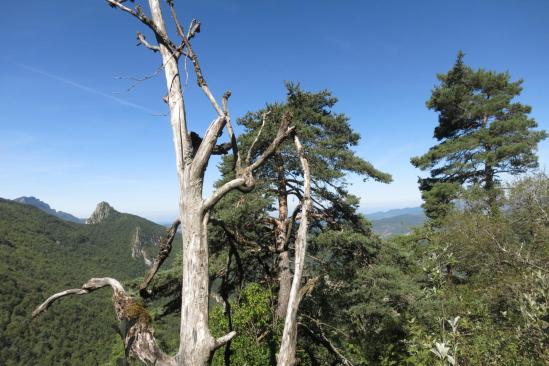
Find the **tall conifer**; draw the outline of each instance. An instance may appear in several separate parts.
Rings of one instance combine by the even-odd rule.
[[[439,217],[447,211],[459,188],[464,184],[480,184],[487,192],[487,200],[492,210],[497,210],[497,190],[502,174],[519,174],[538,166],[536,151],[538,143],[548,136],[544,130],[534,130],[537,126],[536,121],[528,116],[532,107],[514,101],[515,97],[519,96],[522,90],[522,80],[512,81],[508,72],[500,73],[482,69],[474,70],[463,63],[464,54],[460,51],[453,67],[448,73],[437,75],[440,82],[433,90],[426,106],[439,114],[439,123],[434,132],[434,137],[440,142],[431,148],[422,156],[412,158],[411,163],[422,170],[430,170],[430,177],[419,180],[427,216],[434,218]]]

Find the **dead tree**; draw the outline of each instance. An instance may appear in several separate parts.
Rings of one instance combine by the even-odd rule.
[[[117,280],[108,278],[90,280],[79,289],[66,290],[50,297],[34,312],[35,317],[58,298],[73,294],[86,294],[98,288],[109,285],[114,289],[113,301],[118,319],[129,326],[123,336],[127,353],[148,365],[175,365],[196,366],[207,365],[214,352],[233,338],[236,332],[231,332],[217,339],[213,338],[208,326],[208,306],[209,294],[207,225],[210,211],[223,196],[235,188],[244,191],[253,189],[255,182],[253,174],[276,150],[281,143],[294,130],[289,125],[291,116],[286,113],[280,122],[276,137],[254,162],[250,161],[250,151],[243,162],[237,146],[235,133],[232,127],[228,107],[229,92],[225,92],[220,102],[214,96],[207,84],[196,54],[190,41],[200,32],[200,23],[194,19],[186,31],[177,17],[172,0],[165,0],[180,41],[175,42],[168,35],[161,7],[160,0],[148,0],[150,16],[138,5],[128,4],[126,0],[106,0],[109,5],[136,18],[150,30],[156,41],[150,43],[142,33],[137,33],[138,43],[152,51],[160,53],[167,86],[167,94],[164,99],[168,105],[173,137],[180,194],[179,203],[183,250],[182,295],[179,350],[175,356],[168,356],[160,350],[154,338],[152,328],[146,316],[135,310],[137,302],[129,297]],[[196,138],[187,128],[186,112],[178,61],[183,57],[192,63],[197,82],[215,112],[215,117],[201,138]],[[216,189],[210,197],[203,198],[203,181],[205,170],[211,155],[226,150],[227,145],[231,148],[235,161],[235,178]],[[216,144],[225,127],[230,140],[227,144]]]
[[[280,348],[277,357],[277,366],[293,366],[296,362],[295,357],[297,342],[297,324],[298,326],[297,313],[301,300],[309,288],[314,285],[314,280],[309,282],[307,286],[301,287],[302,278],[307,245],[308,217],[311,205],[311,181],[309,165],[304,153],[304,149],[297,135],[293,137],[303,171],[304,189],[303,198],[301,204],[301,216],[300,223],[295,241],[295,261],[293,278],[287,306],[283,332]]]

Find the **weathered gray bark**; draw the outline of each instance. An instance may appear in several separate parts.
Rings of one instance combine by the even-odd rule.
[[[33,311],[32,316],[36,317],[46,310],[54,302],[63,297],[71,295],[82,295],[87,294],[103,287],[110,286],[113,290],[113,295],[112,299],[117,319],[120,321],[120,332],[125,346],[126,354],[132,354],[140,360],[146,365],[169,366],[176,366],[174,358],[167,355],[160,349],[155,339],[150,317],[144,308],[134,299],[126,293],[122,285],[116,280],[112,278],[92,278],[80,288],[66,290],[52,295]]]
[[[301,290],[301,284],[307,245],[308,217],[311,204],[311,179],[309,165],[304,153],[303,147],[298,137],[294,135],[294,142],[299,156],[303,171],[304,183],[304,190],[303,199],[301,203],[301,214],[300,223],[295,242],[295,260],[294,271],[291,289],[288,302],[284,326],[280,348],[277,357],[277,366],[293,366],[296,361],[295,356],[297,344],[297,314],[300,302],[304,294]]]
[[[275,221],[275,233],[276,237],[275,247],[278,255],[277,262],[278,283],[279,285],[278,293],[276,314],[279,319],[283,319],[286,314],[288,302],[290,294],[292,278],[292,274],[290,268],[290,255],[288,245],[288,237],[291,233],[288,230],[288,195],[286,189],[286,182],[284,165],[284,161],[281,155],[276,153],[273,159],[277,175],[277,181],[278,217]]]
[[[131,346],[128,351],[146,364],[188,366],[206,366],[217,348],[221,347],[234,337],[235,331],[214,340],[208,326],[208,308],[209,292],[207,227],[209,216],[209,212],[222,197],[233,189],[250,190],[256,185],[252,173],[271,156],[282,142],[293,130],[289,125],[290,114],[284,115],[275,138],[269,146],[254,162],[250,162],[251,148],[243,166],[237,149],[236,140],[231,124],[227,105],[230,92],[226,92],[223,96],[221,106],[211,92],[205,80],[196,55],[193,51],[190,40],[200,29],[200,23],[193,20],[186,34],[177,18],[172,0],[167,1],[176,30],[182,42],[177,46],[168,36],[159,0],[148,0],[151,13],[150,19],[140,7],[130,8],[120,0],[106,0],[110,5],[134,16],[149,28],[155,36],[158,45],[150,44],[142,34],[138,33],[137,37],[140,43],[154,52],[160,52],[162,59],[168,93],[165,99],[169,108],[180,193],[179,205],[183,244],[182,293],[179,353],[169,358],[158,349],[152,333],[147,327],[137,329],[135,334],[147,342],[143,347]],[[178,60],[183,54],[192,62],[198,84],[211,104],[216,114],[214,121],[210,123],[201,141],[193,145],[187,126],[185,106],[182,91]],[[235,178],[220,187],[208,198],[203,199],[203,183],[204,173],[211,155],[216,152],[216,143],[226,125],[235,158]],[[90,292],[83,287],[70,293]],[[45,301],[48,305],[55,299]],[[115,294],[120,292],[117,287]]]

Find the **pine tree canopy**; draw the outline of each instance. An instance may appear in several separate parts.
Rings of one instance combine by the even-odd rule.
[[[312,175],[314,206],[326,214],[341,217],[355,212],[359,199],[348,193],[346,176],[350,173],[360,176],[365,180],[372,179],[379,182],[388,183],[392,180],[391,175],[378,170],[369,162],[357,155],[353,148],[360,140],[360,135],[352,130],[347,116],[332,110],[338,100],[328,91],[313,92],[303,91],[297,84],[287,83],[287,100],[283,103],[269,104],[261,110],[248,113],[237,122],[246,127],[246,132],[239,136],[239,151],[247,152],[259,133],[259,138],[253,146],[252,159],[264,149],[275,135],[282,115],[289,112],[291,116],[291,125],[295,127],[295,132],[303,143],[306,155],[309,162]],[[283,170],[285,178],[286,194],[299,198],[302,193],[302,171],[291,138],[281,145],[273,157],[266,162],[256,174],[259,186],[252,193],[247,195],[248,199],[264,200],[268,197],[274,198],[278,195],[279,179],[277,172]],[[225,180],[230,178],[229,172],[232,165],[232,156],[227,156],[220,168]],[[262,128],[263,117],[266,112],[265,123]]]
[[[374,168],[372,164],[356,155],[352,148],[357,145],[360,139],[359,134],[353,131],[349,124],[349,118],[343,114],[335,113],[332,109],[337,102],[337,98],[333,97],[330,91],[324,90],[316,93],[303,91],[298,84],[287,83],[287,101],[282,104],[271,104],[261,111],[247,113],[239,122],[247,128],[248,132],[241,138],[243,145],[248,145],[255,138],[261,125],[263,113],[269,111],[267,118],[267,123],[254,150],[258,152],[263,150],[262,142],[266,143],[276,132],[277,126],[273,121],[279,120],[282,113],[289,111],[292,116],[291,124],[295,126],[296,132],[304,144],[311,167],[312,173],[316,178],[332,182],[343,178],[346,173],[353,173],[382,182],[387,183],[391,181],[391,176]],[[280,151],[283,156],[288,156],[293,148],[291,141],[287,141]],[[285,161],[292,165],[290,171],[300,170],[297,161]]]
[[[437,75],[440,82],[433,90],[431,97],[427,102],[427,107],[437,112],[439,116],[439,123],[434,132],[434,137],[440,142],[431,148],[422,156],[412,158],[411,163],[422,170],[430,170],[430,178],[420,179],[420,185],[428,215],[433,213],[429,210],[439,211],[432,206],[440,203],[446,205],[451,201],[456,189],[463,184],[479,184],[488,191],[497,186],[502,174],[520,174],[537,167],[538,163],[536,152],[538,143],[548,136],[544,130],[534,130],[537,126],[536,121],[528,116],[532,107],[514,101],[515,97],[519,96],[522,90],[522,80],[512,81],[508,72],[501,73],[481,69],[475,70],[463,63],[464,54],[460,51],[453,67],[448,73]],[[445,182],[445,187],[438,187],[435,191],[431,192],[436,185]]]

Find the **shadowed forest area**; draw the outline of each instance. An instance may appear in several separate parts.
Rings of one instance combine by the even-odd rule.
[[[139,46],[163,62],[156,73],[165,79],[164,101],[173,139],[178,186],[179,214],[168,228],[135,215],[120,212],[103,201],[87,221],[57,210],[35,198],[0,199],[0,365],[128,365],[242,366],[491,365],[549,365],[549,176],[539,167],[538,144],[549,136],[531,115],[532,107],[522,103],[523,81],[513,74],[469,66],[465,53],[460,50],[446,72],[439,74],[425,106],[439,118],[432,121],[434,145],[421,155],[408,157],[418,172],[424,218],[394,236],[376,232],[360,208],[361,198],[350,191],[355,180],[392,184],[392,173],[376,167],[357,149],[363,142],[331,90],[308,90],[296,82],[285,82],[285,100],[266,100],[264,106],[233,119],[231,112],[231,93],[210,80],[193,45],[201,36],[201,23],[184,13],[178,2],[106,0],[108,6],[149,33],[136,32]],[[214,116],[194,132],[188,120],[185,87],[199,89]],[[211,193],[204,184],[207,166],[218,175]]]

